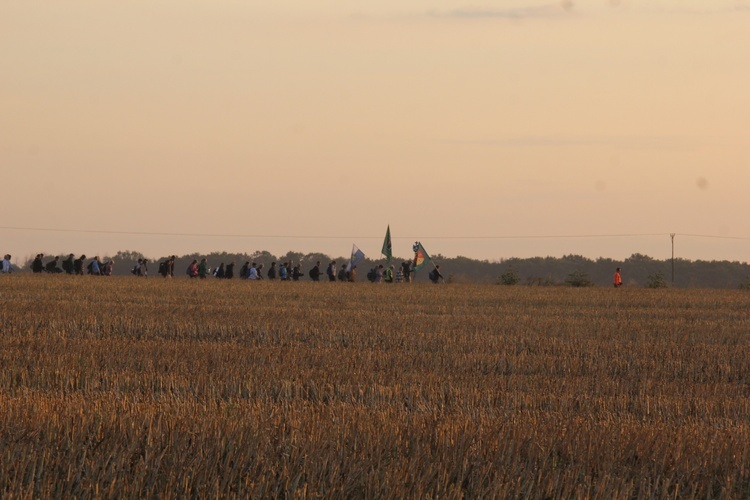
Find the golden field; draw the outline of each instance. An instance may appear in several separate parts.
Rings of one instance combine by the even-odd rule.
[[[750,497],[750,293],[738,291],[512,287],[470,285],[298,283],[15,275],[0,277],[0,491],[3,497],[164,497],[533,498]]]

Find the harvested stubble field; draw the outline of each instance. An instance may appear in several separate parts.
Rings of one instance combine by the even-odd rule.
[[[0,279],[0,451],[0,491],[3,497],[470,497],[747,497],[750,493],[750,331],[749,294],[737,291],[537,288],[519,287],[286,283],[43,276],[24,276]]]

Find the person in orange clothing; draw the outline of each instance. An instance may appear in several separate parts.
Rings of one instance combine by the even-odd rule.
[[[620,272],[620,268],[618,266],[614,275],[614,288],[618,288],[622,286],[622,281]]]

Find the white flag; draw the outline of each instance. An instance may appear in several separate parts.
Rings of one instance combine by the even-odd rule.
[[[362,260],[366,255],[354,244],[352,250],[351,258],[346,268],[347,273]]]

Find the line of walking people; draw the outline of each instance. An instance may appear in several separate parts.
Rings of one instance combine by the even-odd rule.
[[[306,276],[316,282],[323,280],[345,282],[357,282],[357,266],[349,266],[348,262],[338,266],[336,261],[331,261],[323,271],[319,260],[306,274],[302,268],[302,264],[289,261],[279,264],[272,262],[268,270],[264,270],[264,265],[248,261],[238,270],[237,277],[241,279],[260,280],[300,281]],[[113,275],[114,261],[110,259],[103,263],[97,255],[87,263],[85,253],[77,258],[72,253],[63,261],[58,255],[45,263],[43,254],[37,254],[30,266],[33,273],[109,276]],[[374,283],[393,283],[410,282],[414,273],[411,261],[403,261],[397,270],[394,265],[385,266],[381,264],[370,269],[365,276],[367,280]],[[235,263],[221,264],[212,270],[209,266],[206,258],[192,260],[185,272],[189,278],[204,279],[210,277],[232,280],[235,276]],[[174,269],[177,256],[172,256],[158,263],[158,274],[166,278],[174,277]],[[145,258],[140,258],[130,271],[134,276],[147,277],[149,260]],[[0,272],[8,274],[14,271],[10,255],[5,255],[0,266]],[[443,278],[437,265],[428,278],[436,284]]]
[[[60,257],[56,256],[46,263],[43,262],[44,254],[37,254],[31,265],[32,272],[36,274],[41,273],[81,275],[86,274],[107,276],[111,276],[113,272],[114,261],[110,260],[103,262],[96,256],[86,264],[87,258],[85,254],[76,259],[74,254],[71,253],[66,259],[60,262]],[[10,261],[10,255],[6,255],[7,260]]]
[[[238,270],[237,277],[241,279],[260,280],[300,281],[305,276],[301,263],[294,265],[293,261],[284,262],[278,265],[273,261],[268,269],[264,272],[264,265],[248,261]],[[222,263],[212,270],[207,263],[207,259],[203,258],[199,261],[195,258],[186,269],[186,274],[191,278],[205,279],[209,276],[221,279],[231,279],[235,277],[235,261],[228,264]],[[330,281],[354,281],[356,274],[355,267],[346,273],[346,265],[342,266],[341,273],[336,271],[336,262],[332,261],[327,270]],[[322,275],[320,260],[308,273],[308,277],[314,281],[320,281]],[[173,271],[163,275],[166,276],[173,276]]]
[[[239,269],[238,278],[252,280],[262,280],[299,281],[305,277],[301,262],[295,265],[292,261],[280,263],[272,262],[268,270],[264,272],[264,265],[248,261]],[[338,266],[336,261],[331,261],[326,267],[325,271],[321,271],[321,262],[317,261],[315,265],[307,272],[307,276],[313,281],[317,282],[326,279],[331,282],[357,282],[357,266],[349,266],[347,262]],[[368,281],[376,283],[393,283],[410,282],[413,276],[412,263],[408,261],[404,261],[397,270],[394,265],[385,266],[381,264],[370,269],[366,275]],[[235,262],[227,264],[222,263],[212,271],[208,265],[207,259],[203,258],[199,261],[195,258],[188,267],[185,273],[191,278],[205,279],[211,276],[220,279],[231,279],[235,277]],[[433,283],[437,283],[443,279],[438,266],[428,276]],[[160,274],[166,276],[173,276],[173,259],[162,274],[160,264]]]

